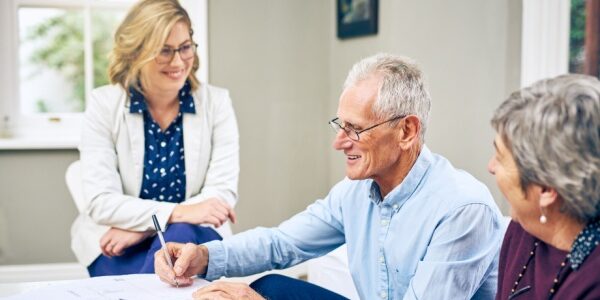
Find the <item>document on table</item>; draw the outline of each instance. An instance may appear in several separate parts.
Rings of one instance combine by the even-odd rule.
[[[154,274],[136,274],[132,275],[112,276],[96,277],[87,279],[75,280],[65,283],[54,284],[21,294],[6,298],[11,300],[40,299],[80,300],[84,299],[97,300],[150,300],[155,299],[159,300],[170,299],[192,299],[192,293],[199,288],[208,284],[208,281],[201,279],[195,279],[192,286],[176,288],[163,282]]]

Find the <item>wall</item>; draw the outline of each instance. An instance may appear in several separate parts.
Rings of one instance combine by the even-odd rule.
[[[76,208],[69,194],[65,184],[64,176],[67,166],[73,161],[77,160],[79,156],[75,150],[33,151],[10,151],[2,150],[0,154],[0,265],[7,264],[18,264],[75,261],[74,256],[70,250],[70,225],[77,215]]]
[[[493,152],[492,142],[494,135],[489,123],[493,111],[510,92],[519,87],[520,57],[520,31],[521,9],[520,1],[482,1],[476,0],[454,1],[433,0],[429,1],[405,1],[381,0],[380,5],[379,33],[375,36],[344,40],[332,38],[329,42],[331,61],[330,81],[331,91],[330,115],[334,116],[342,84],[352,64],[361,58],[379,52],[386,52],[404,55],[416,59],[425,73],[432,98],[432,108],[426,142],[430,149],[447,157],[456,167],[465,169],[487,185],[506,214],[506,206],[491,175],[486,170],[487,162]],[[341,154],[331,152],[331,183],[342,179],[344,167]],[[330,4],[332,10],[335,5],[333,0]]]
[[[328,49],[330,11],[328,2],[319,0],[301,1],[258,0],[252,1],[218,1],[209,1],[209,77],[212,84],[229,88],[239,122],[241,151],[240,200],[237,208],[239,223],[233,228],[237,231],[258,226],[274,226],[326,194],[329,186],[328,159],[327,148],[330,138],[326,112],[329,100]]]

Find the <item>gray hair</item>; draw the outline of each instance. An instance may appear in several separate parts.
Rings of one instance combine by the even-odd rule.
[[[355,64],[350,71],[344,84],[344,90],[375,74],[380,74],[383,78],[381,87],[379,88],[378,95],[372,110],[375,116],[380,119],[389,118],[402,115],[415,115],[419,118],[421,127],[420,138],[423,143],[431,104],[430,96],[425,86],[423,74],[415,62],[410,58],[386,54],[378,54],[373,56],[365,58]]]
[[[511,151],[520,174],[521,187],[524,191],[529,184],[533,183],[554,188],[563,199],[562,212],[580,221],[587,223],[600,215],[600,81],[595,77],[571,74],[539,81],[529,87],[513,93],[495,112],[491,123]]]

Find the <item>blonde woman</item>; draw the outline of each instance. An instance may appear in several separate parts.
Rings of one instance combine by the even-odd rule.
[[[161,246],[155,234],[151,215],[156,215],[168,241],[200,243],[221,238],[230,232],[227,220],[236,221],[233,207],[237,200],[237,186],[239,170],[239,150],[237,125],[228,91],[199,82],[195,75],[199,65],[189,16],[176,0],[142,0],[132,8],[116,32],[109,70],[111,85],[94,90],[86,109],[80,152],[82,164],[83,188],[87,206],[72,226],[72,249],[81,263],[87,266],[91,276],[137,273],[152,273],[154,269],[153,253]]]

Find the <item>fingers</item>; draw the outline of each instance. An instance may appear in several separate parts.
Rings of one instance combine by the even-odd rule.
[[[199,259],[199,250],[196,245],[191,243],[187,243],[177,251],[174,251],[175,257],[177,258],[174,265],[174,273],[178,276],[182,276],[191,273],[189,276],[198,273],[194,270],[189,270],[191,264],[195,262],[195,260]]]
[[[228,213],[228,204],[223,201],[215,198],[216,201],[212,201],[211,206],[213,210],[213,211],[217,211],[221,214],[226,216]]]
[[[233,296],[228,293],[226,289],[227,285],[220,282],[215,282],[199,289],[195,292],[192,295],[194,299],[234,299]]]
[[[235,224],[237,219],[235,211],[232,209],[234,208],[228,207],[228,216],[231,221]]]
[[[160,250],[156,251],[154,256],[155,262],[154,261],[155,268],[155,272],[159,277],[162,281],[170,284],[174,286],[176,285],[175,278],[175,273],[171,268],[166,260],[164,250],[160,249]]]
[[[159,277],[162,281],[168,283],[172,285],[190,285],[194,281],[189,278],[178,278],[176,283],[175,280],[176,276],[174,270],[172,269],[167,261],[164,248],[156,251],[154,255],[155,263],[154,261],[155,268],[155,272]],[[181,251],[185,244],[178,243],[174,243],[170,242],[166,244],[166,250],[168,251],[168,255],[172,258],[178,257],[177,253]]]
[[[110,241],[107,245],[102,248],[101,249],[102,253],[107,256],[111,257],[115,256],[119,256],[123,254],[124,247],[125,246],[116,242]]]
[[[202,288],[193,293],[194,299],[214,299],[208,296],[215,297],[218,299],[264,299],[262,297],[246,284],[242,283],[226,282],[213,282],[213,283]]]
[[[103,254],[104,255],[110,257],[115,256],[115,252],[114,254],[113,249],[116,246],[117,242],[112,239],[108,239],[102,244],[101,242],[101,250]]]
[[[223,212],[219,210],[214,210],[213,212],[212,210],[212,215],[218,219],[221,224],[221,225],[225,222],[227,221],[228,216],[228,212]]]
[[[234,297],[229,295],[224,292],[220,291],[215,291],[213,292],[202,293],[194,292],[192,295],[193,299],[196,300],[212,300],[231,299],[235,299]]]
[[[176,209],[183,211],[184,219],[189,220],[183,222],[188,222],[196,224],[209,224],[218,228],[224,224],[228,219],[235,223],[237,219],[235,213],[229,204],[218,198],[211,198],[199,203],[194,204],[177,206]]]
[[[107,248],[107,244],[106,246],[103,247],[102,245],[101,248],[100,248],[103,255],[110,257],[111,257],[111,255],[108,250]]]
[[[103,254],[107,256],[110,256],[108,249],[109,242],[110,244],[111,242],[111,230],[108,231],[108,232],[104,234],[100,240],[99,245],[100,243],[100,248]]]
[[[216,210],[218,210],[220,214],[219,217],[223,224],[229,218],[234,224],[236,221],[236,215],[233,209],[228,203],[223,200],[216,198],[214,199],[218,201],[213,202],[217,205],[214,206]]]
[[[124,243],[117,243],[115,244],[114,244],[111,250],[113,256],[120,256],[123,254],[126,247],[126,244]]]
[[[210,215],[206,217],[206,221],[205,222],[214,226],[214,227],[219,228],[224,222],[224,220],[223,220],[218,217],[214,215]]]

